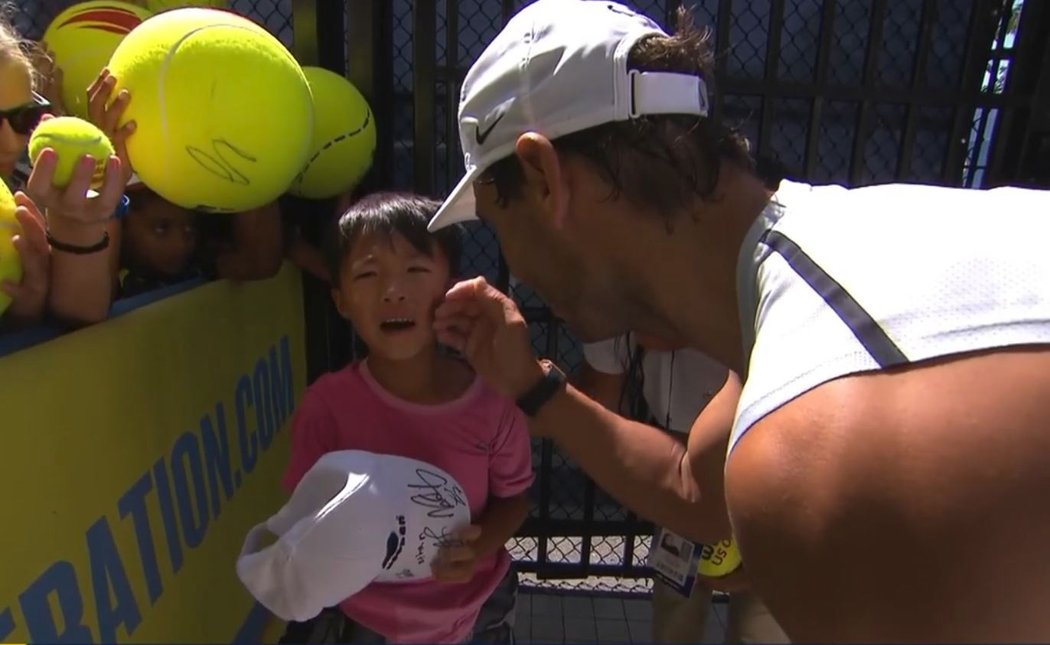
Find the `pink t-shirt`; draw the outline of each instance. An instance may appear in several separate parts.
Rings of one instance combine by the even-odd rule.
[[[473,521],[477,521],[490,499],[512,497],[527,491],[533,480],[530,444],[525,418],[511,401],[476,379],[463,395],[453,402],[437,405],[422,405],[400,400],[377,384],[363,361],[319,378],[306,392],[293,421],[291,458],[282,483],[290,493],[321,455],[331,451],[353,449],[412,458],[436,465],[451,474],[465,490]],[[510,557],[505,548],[478,563],[476,575],[470,582],[453,584],[431,580],[402,583],[373,583],[339,605],[349,618],[395,642],[455,643],[469,638],[480,609],[510,568]]]

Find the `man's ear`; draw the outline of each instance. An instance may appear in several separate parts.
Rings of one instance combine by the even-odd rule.
[[[540,215],[546,218],[558,229],[562,226],[568,210],[568,197],[569,193],[563,166],[557,151],[551,141],[542,135],[530,132],[520,136],[516,142],[515,151],[523,171],[524,179],[524,189],[535,206],[539,207]]]

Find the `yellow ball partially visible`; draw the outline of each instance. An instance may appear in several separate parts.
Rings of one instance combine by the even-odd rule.
[[[289,191],[294,195],[314,199],[331,198],[351,190],[357,185],[372,165],[376,144],[376,129],[374,117],[365,98],[346,78],[327,69],[316,67],[304,67],[303,71],[310,85],[314,108],[314,126],[310,156]]]
[[[226,0],[143,0],[145,7],[154,13],[158,13],[168,10],[189,7],[206,7],[223,9],[227,7]]]
[[[286,192],[307,159],[313,127],[313,109],[309,86],[299,64],[284,45],[263,28],[247,19],[219,9],[185,8],[162,12],[147,20],[124,39],[112,56],[108,67],[118,80],[114,95],[126,87],[132,95],[121,124],[134,119],[137,131],[127,141],[129,159],[142,183],[168,201],[182,207],[210,212],[240,212],[263,206]]]
[[[87,89],[96,79],[123,38],[143,21],[151,15],[149,11],[135,4],[113,0],[92,0],[75,4],[55,16],[46,31],[42,39],[53,53],[55,64],[63,70],[62,100],[68,113],[83,118],[88,118]]]
[[[12,242],[12,236],[21,233],[20,226],[14,216],[16,205],[12,195],[6,184],[0,179],[0,281],[21,282],[23,271],[21,259]],[[11,298],[4,292],[0,290],[0,316],[4,313],[11,303]]]
[[[700,575],[710,578],[717,578],[725,576],[735,571],[743,562],[738,548],[733,540],[727,539],[712,545],[704,545],[701,554],[697,570]]]
[[[90,187],[95,189],[100,188],[104,181],[107,161],[114,153],[114,148],[110,140],[101,130],[91,123],[76,117],[56,117],[41,122],[34,131],[30,139],[28,147],[30,162],[35,165],[40,153],[47,148],[53,149],[57,155],[57,162],[52,182],[57,187],[61,188],[69,185],[76,165],[84,155],[91,155],[95,161],[95,170]]]

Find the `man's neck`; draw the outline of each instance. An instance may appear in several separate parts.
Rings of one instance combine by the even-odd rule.
[[[675,221],[673,230],[661,246],[661,258],[654,258],[650,265],[656,273],[650,283],[655,286],[650,297],[657,312],[661,312],[673,340],[703,352],[739,374],[743,367],[743,352],[736,280],[738,260],[743,241],[752,224],[768,203],[771,194],[752,173],[725,164],[714,197],[698,205],[691,218],[680,218]],[[667,240],[673,245],[668,253]]]

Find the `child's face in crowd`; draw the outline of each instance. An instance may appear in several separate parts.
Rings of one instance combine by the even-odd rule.
[[[31,77],[26,69],[16,62],[0,63],[0,110],[5,112],[33,104]],[[20,134],[14,131],[8,119],[4,118],[0,126],[0,174],[6,176],[12,173],[18,160],[28,145],[28,134]]]
[[[130,261],[136,266],[167,276],[176,276],[187,268],[197,244],[197,233],[193,212],[175,205],[155,195],[146,193],[141,195],[131,194],[131,200],[140,200],[140,205],[129,214],[124,226],[124,243],[128,248]]]
[[[343,262],[339,287],[333,290],[333,297],[340,313],[351,322],[369,348],[370,353],[391,360],[408,360],[436,343],[432,326],[434,308],[442,299],[448,287],[450,278],[447,258],[441,249],[434,245],[432,257],[420,252],[399,234],[361,234],[354,242]]]

